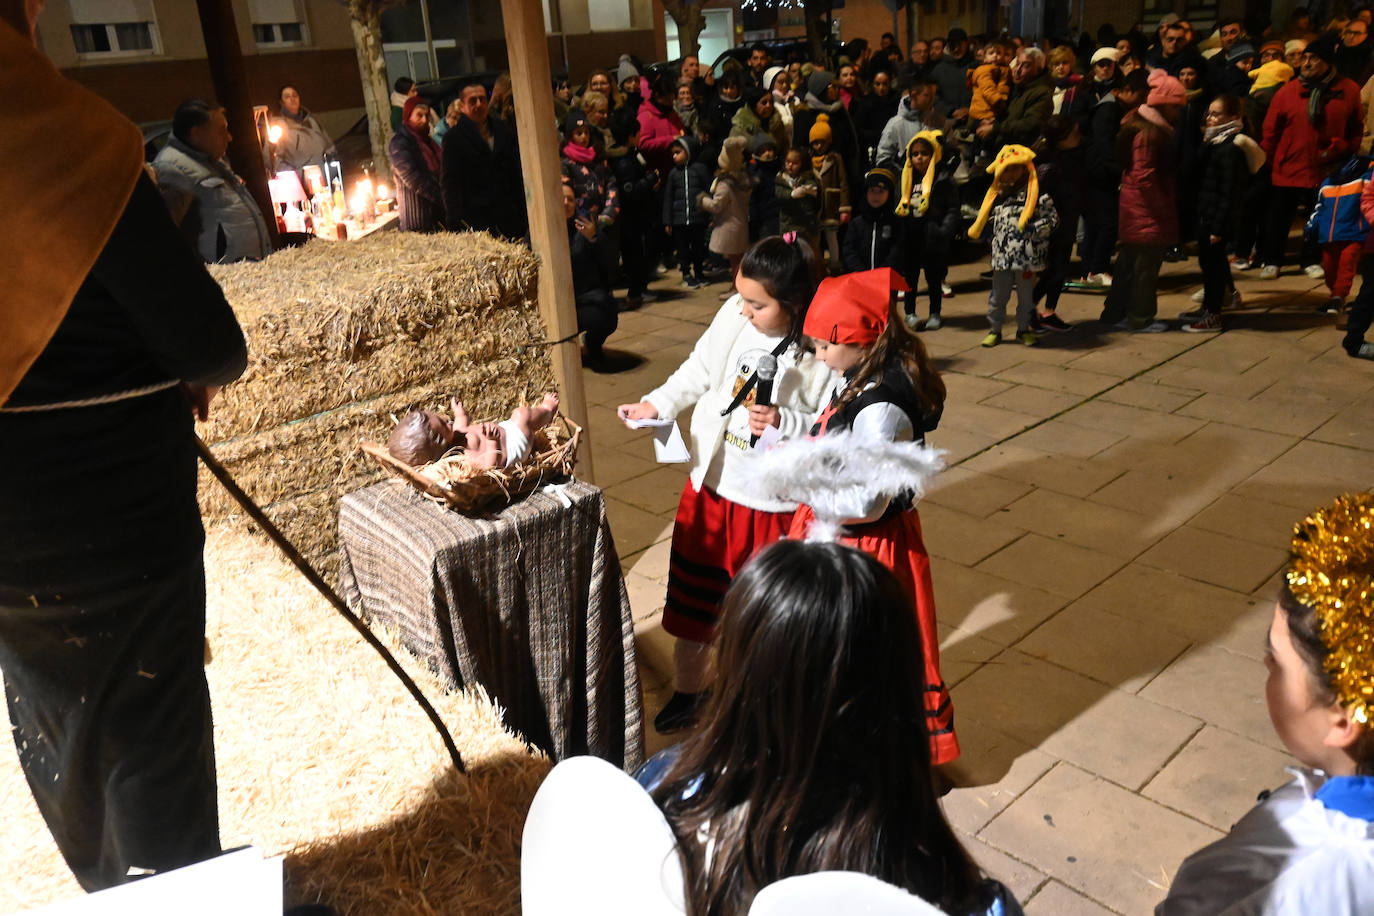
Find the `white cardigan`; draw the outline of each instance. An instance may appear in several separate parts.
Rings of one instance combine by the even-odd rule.
[[[707,480],[707,475],[724,446],[725,433],[733,418],[737,426],[748,411],[742,404],[726,418],[719,415],[733,401],[736,361],[731,356],[750,346],[773,350],[782,338],[762,335],[741,315],[739,295],[735,295],[722,306],[683,364],[660,386],[643,397],[665,419],[675,418],[683,411],[695,404],[689,432],[690,449],[694,458],[689,480],[697,491],[706,483],[722,496],[756,511],[780,512],[794,510],[797,504],[764,499],[751,481],[734,479],[727,461],[720,480]],[[784,439],[804,435],[819,410],[830,373],[822,363],[793,345],[778,357],[779,371],[774,383],[773,400],[780,412],[779,431]]]

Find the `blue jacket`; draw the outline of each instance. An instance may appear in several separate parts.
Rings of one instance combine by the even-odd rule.
[[[1305,236],[1323,244],[1335,242],[1361,242],[1365,240],[1371,227],[1362,214],[1360,206],[1362,192],[1367,183],[1374,180],[1374,169],[1368,159],[1355,155],[1322,183],[1317,192],[1317,197],[1305,229]]]

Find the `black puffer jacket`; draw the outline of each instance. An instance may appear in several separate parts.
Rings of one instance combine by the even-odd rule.
[[[703,163],[695,160],[700,146],[694,138],[684,136],[675,141],[675,145],[684,145],[688,154],[688,166],[674,166],[665,179],[664,186],[662,218],[664,226],[704,225],[709,223],[710,217],[697,203],[701,195],[709,192],[712,179],[710,169]]]
[[[1237,135],[1221,143],[1202,143],[1198,154],[1197,213],[1199,238],[1204,234],[1217,236],[1225,241],[1236,237],[1243,206],[1243,197],[1251,179],[1245,153],[1236,143]]]

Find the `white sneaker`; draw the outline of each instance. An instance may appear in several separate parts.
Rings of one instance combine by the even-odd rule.
[[[1196,291],[1191,297],[1191,301],[1195,303],[1203,303],[1205,296],[1205,287]]]
[[[1095,284],[1105,288],[1112,288],[1112,274],[1105,272],[1098,274],[1094,275],[1095,279]]]
[[[1265,265],[1260,269],[1259,278],[1262,280],[1270,280],[1277,279],[1279,275],[1279,267],[1276,265]]]
[[[947,283],[942,283],[941,286],[942,297],[951,297],[953,294],[952,287]]]
[[[1324,268],[1317,264],[1313,264],[1304,268],[1304,272],[1309,279],[1316,280],[1321,280],[1325,278]]]
[[[1168,331],[1170,327],[1167,322],[1157,320],[1140,327],[1129,329],[1134,333],[1152,334],[1161,333]]]
[[[1234,309],[1238,309],[1242,307],[1243,303],[1242,297],[1238,289],[1232,291],[1229,302],[1227,307]]]

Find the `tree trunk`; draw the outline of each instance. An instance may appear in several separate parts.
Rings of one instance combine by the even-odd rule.
[[[661,0],[662,6],[677,25],[680,57],[695,56],[699,53],[699,37],[705,26],[704,14],[700,2],[685,2],[685,0]],[[703,62],[709,67],[712,62]]]
[[[831,65],[827,51],[827,40],[830,35],[830,7],[829,0],[805,0],[804,5],[804,14],[807,41],[812,62],[829,69]]]
[[[381,4],[367,0],[348,0],[348,7],[363,91],[374,163],[373,176],[375,180],[391,184],[388,149],[392,133],[390,122],[390,94],[387,82],[380,26]]]

